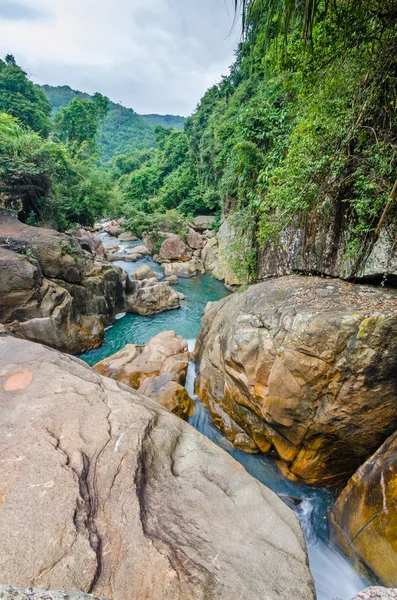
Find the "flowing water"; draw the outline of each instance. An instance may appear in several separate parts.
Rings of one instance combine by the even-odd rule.
[[[220,431],[214,427],[208,411],[194,393],[195,365],[190,361],[187,378],[186,387],[189,394],[195,401],[195,413],[189,420],[190,424],[226,451],[245,467],[250,474],[275,492],[288,504],[292,507],[300,520],[307,544],[310,564],[316,587],[318,600],[349,600],[358,592],[365,588],[368,582],[359,576],[345,557],[330,543],[328,535],[328,513],[335,499],[332,492],[302,485],[289,481],[282,476],[273,460],[264,455],[252,455],[236,450]],[[180,279],[179,284],[173,287],[187,296],[187,300],[181,301],[181,308],[148,317],[132,314],[120,314],[113,325],[106,330],[104,344],[101,348],[86,353],[80,357],[91,365],[116,352],[129,343],[145,344],[152,337],[164,330],[172,330],[188,340],[190,351],[194,346],[194,342],[199,330],[202,314],[207,302],[221,299],[229,293],[221,283],[208,275],[203,275],[189,279]],[[162,276],[162,268],[149,257],[136,262],[126,262],[123,258],[127,249],[142,242],[121,242],[106,234],[101,234],[101,238],[105,245],[117,244],[120,248],[120,260],[115,263],[131,275],[142,264],[148,264]]]

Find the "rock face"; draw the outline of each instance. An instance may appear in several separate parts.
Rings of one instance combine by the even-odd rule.
[[[29,587],[89,592],[112,600],[176,600],[229,600],[234,597],[243,600],[314,600],[315,596],[300,525],[292,511],[272,492],[251,477],[238,463],[192,428],[157,404],[109,378],[103,377],[78,360],[29,342],[2,336],[0,340],[0,386],[2,413],[0,436],[2,459],[0,463],[1,498],[0,509],[0,580],[22,588]]]
[[[205,313],[196,346],[195,355],[200,364],[200,373],[196,384],[198,396],[210,409],[215,424],[223,430],[236,447],[251,452],[276,450],[283,473],[290,478],[321,486],[342,485],[358,467],[397,427],[397,293],[331,280],[291,276],[251,286],[246,292],[235,294],[209,306]]]
[[[0,321],[10,333],[74,354],[96,347],[102,344],[104,327],[113,322],[116,314],[127,310],[141,314],[150,314],[179,306],[178,298],[168,285],[156,281],[144,282],[131,282],[125,272],[104,260],[102,243],[91,235],[69,236],[48,229],[32,227],[21,223],[11,213],[0,213]]]
[[[384,274],[389,274],[388,281],[397,283],[397,247],[395,242],[397,231],[395,219],[392,214],[386,219],[378,237],[367,241],[363,246],[364,251],[353,259],[349,257],[349,245],[353,238],[354,225],[351,221],[347,203],[336,201],[321,214],[316,210],[306,219],[305,226],[293,226],[281,236],[280,245],[268,244],[259,252],[258,270],[257,274],[259,279],[277,275],[283,275],[298,271],[321,273],[345,279],[354,277],[372,281],[382,281]]]
[[[178,416],[186,419],[194,413],[194,404],[184,387],[187,372],[189,357],[187,342],[172,331],[164,331],[153,338],[143,346],[129,344],[115,354],[96,364],[94,369],[103,375],[110,377],[129,386],[154,400]]]
[[[331,520],[333,527],[333,536],[336,542],[352,560],[359,565],[363,564],[379,577],[386,586],[397,586],[397,543],[396,539],[397,523],[397,513],[396,509],[397,499],[397,432],[388,438],[375,454],[362,465],[349,481],[347,487],[342,491],[335,504],[331,513]]]
[[[79,592],[55,591],[50,591],[39,589],[31,589],[33,588],[22,589],[11,586],[4,585],[0,585],[0,599],[3,600],[102,600],[95,596]]]
[[[190,260],[192,256],[192,252],[190,248],[183,242],[179,236],[174,236],[165,240],[162,244],[160,249],[159,258],[161,262],[166,261],[178,261],[185,262]]]

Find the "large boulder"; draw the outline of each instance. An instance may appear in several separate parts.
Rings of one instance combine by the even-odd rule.
[[[183,262],[191,260],[192,255],[192,251],[179,236],[172,236],[171,238],[165,239],[160,248],[159,258],[160,262],[167,261],[179,261]]]
[[[188,278],[196,276],[204,273],[204,266],[201,260],[194,257],[188,262],[177,262],[163,263],[162,266],[164,273],[165,277],[177,276],[183,278]]]
[[[158,274],[148,265],[141,265],[134,273],[134,278],[138,280],[150,279],[154,278],[158,278]]]
[[[363,461],[370,456],[397,426],[397,292],[317,278],[290,276],[251,286],[246,292],[235,294],[209,306],[204,315],[195,353],[200,365],[200,373],[196,385],[199,397],[209,407],[215,424],[223,430],[236,447],[253,452],[276,450],[280,467],[286,476],[312,485],[325,486],[343,485]]]
[[[396,541],[397,517],[397,432],[388,438],[375,454],[362,465],[349,481],[347,485],[338,498],[331,512],[332,531],[334,540],[352,560],[357,566],[364,565],[368,568],[387,586],[397,586],[397,545]]]
[[[129,242],[136,241],[138,240],[137,236],[134,235],[130,232],[127,231],[122,233],[118,236],[118,240],[121,242]]]
[[[253,478],[227,454],[189,426],[154,402],[111,379],[101,376],[79,360],[26,341],[2,336],[0,340],[0,387],[2,414],[0,425],[0,536],[0,580],[22,588],[31,587],[87,592],[114,600],[176,600],[229,600],[234,597],[243,600],[314,600],[315,596],[302,533],[295,515],[276,495]]]
[[[170,286],[169,282],[164,281],[160,282],[155,278],[138,281],[134,281],[130,283],[130,292],[126,297],[126,308],[127,312],[133,312],[141,315],[146,316],[173,309],[180,307],[179,299],[177,293]]]
[[[194,413],[194,404],[184,387],[188,367],[189,357],[187,342],[172,331],[164,331],[154,337],[143,346],[128,344],[122,350],[96,364],[94,369],[103,375],[110,377],[133,388],[156,401],[178,416],[186,419]]]
[[[193,249],[196,250],[200,250],[202,249],[204,245],[204,241],[201,235],[193,229],[189,227],[188,229],[187,242],[188,246]]]
[[[203,249],[201,256],[204,267],[206,273],[212,274],[217,267],[219,255],[218,239],[216,237],[208,239]]]
[[[216,220],[214,216],[204,215],[200,216],[198,216],[194,218],[190,224],[190,227],[199,232],[203,232],[208,229],[210,229],[213,224],[214,224]]]

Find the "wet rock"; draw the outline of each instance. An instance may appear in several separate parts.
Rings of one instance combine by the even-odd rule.
[[[334,540],[358,567],[365,565],[387,586],[397,586],[397,548],[396,544],[397,516],[396,506],[397,502],[397,433],[393,433],[384,443],[373,456],[362,465],[349,481],[347,485],[338,498],[331,512],[332,533]]]
[[[198,396],[210,409],[214,421],[238,447],[242,433],[247,434],[242,443],[247,447],[247,435],[250,440],[250,451],[277,451],[280,469],[289,478],[320,486],[342,486],[363,461],[370,456],[397,426],[397,292],[345,283],[340,281],[292,276],[273,280],[250,287],[246,292],[233,295],[209,306],[205,313],[196,346],[196,357],[200,364],[200,373],[196,385]]]
[[[135,262],[142,259],[144,255],[132,253],[125,256],[121,259],[127,262]]]
[[[163,263],[162,266],[164,273],[167,278],[173,275],[183,278],[187,278],[196,276],[200,274],[204,273],[204,267],[202,261],[198,259],[194,258],[187,262],[179,262]]]
[[[178,416],[186,419],[194,413],[194,401],[189,397],[184,387],[187,372],[189,357],[187,342],[181,337],[176,335],[174,331],[166,331],[157,335],[143,346],[133,345],[128,345],[118,352],[95,365],[94,369],[103,375],[110,377],[131,387],[148,396]]]
[[[202,232],[211,228],[215,221],[215,217],[206,215],[204,216],[198,216],[194,218],[190,224],[190,227],[197,231]]]
[[[134,273],[134,275],[135,279],[139,280],[155,278],[157,278],[160,276],[148,265],[141,265]]]
[[[181,300],[185,300],[187,299],[186,295],[181,292],[177,292],[178,298]]]
[[[204,241],[201,235],[193,229],[189,227],[188,230],[187,243],[189,247],[195,250],[200,250],[202,249],[204,245]]]
[[[102,600],[96,596],[95,596],[81,592],[55,591],[51,590],[51,591],[40,589],[29,588],[23,589],[5,585],[0,585],[0,599],[3,600]]]
[[[0,515],[0,580],[24,588],[33,586],[51,590],[89,591],[104,598],[140,600],[189,600],[238,598],[242,600],[314,600],[315,596],[302,533],[296,516],[275,494],[255,480],[227,454],[189,426],[154,402],[111,379],[101,376],[79,360],[27,341],[0,337],[0,393],[3,419],[0,424],[0,470],[1,492]],[[7,382],[26,369],[32,373],[30,381],[24,376],[24,387],[6,392]]]
[[[167,239],[162,243],[160,250],[159,257],[160,261],[178,261],[185,262],[190,260],[192,255],[191,249],[183,242],[179,236],[174,236]]]
[[[117,237],[123,232],[122,223],[123,225],[123,219],[121,218],[122,219],[117,219],[107,222],[105,222],[102,226],[101,231],[102,231],[109,234],[110,235]]]

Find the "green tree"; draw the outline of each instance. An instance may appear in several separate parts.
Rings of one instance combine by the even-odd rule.
[[[49,118],[51,111],[51,106],[44,93],[29,80],[26,73],[16,64],[15,58],[11,55],[7,55],[4,61],[0,59],[0,110],[17,118],[23,124],[44,136],[48,135],[50,128],[50,122]]]
[[[56,116],[55,123],[55,130],[60,140],[74,147],[75,151],[84,150],[90,154],[94,153],[97,148],[97,141],[100,124],[108,112],[109,106],[109,99],[96,92],[92,100],[88,100],[76,97],[66,106],[62,107]]]

